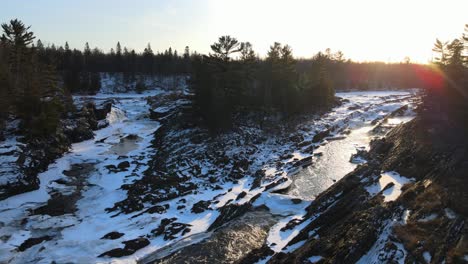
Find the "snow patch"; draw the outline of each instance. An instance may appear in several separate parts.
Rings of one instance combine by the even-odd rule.
[[[321,256],[312,256],[308,258],[308,261],[312,263],[316,263],[320,261],[323,257]]]
[[[414,181],[414,179],[404,177],[393,171],[382,173],[378,181],[379,182],[367,187],[366,186],[366,190],[372,197],[383,190],[382,194],[385,202],[393,201],[397,199],[401,193],[401,188],[403,185]],[[394,185],[385,189],[390,183]]]
[[[426,263],[430,263],[432,258],[430,253],[427,251],[426,250],[423,254],[424,260],[425,258]]]

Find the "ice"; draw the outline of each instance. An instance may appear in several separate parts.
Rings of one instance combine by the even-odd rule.
[[[380,91],[374,92],[370,91],[368,92],[357,92],[337,93],[337,96],[350,101],[335,108],[328,114],[317,119],[310,125],[319,131],[328,127],[334,127],[334,130],[324,143],[317,147],[314,153],[321,153],[321,155],[313,158],[313,165],[298,171],[291,171],[295,174],[290,194],[305,200],[312,200],[319,194],[329,187],[348,173],[355,169],[358,165],[367,162],[361,157],[355,157],[351,159],[358,150],[367,150],[370,142],[376,136],[370,132],[378,125],[371,122],[378,118],[383,118],[405,105],[409,105],[409,110],[400,117],[394,117],[388,125],[393,126],[401,123],[410,121],[415,115],[411,110],[415,106],[411,105],[411,99],[413,96],[411,92],[401,91]],[[342,133],[348,129],[348,134]],[[310,139],[314,136],[310,134]],[[301,152],[293,152],[296,154]]]
[[[386,189],[382,193],[384,196],[384,201],[386,202],[393,201],[397,199],[401,193],[401,187],[405,184],[414,181],[414,179],[410,179],[399,175],[397,172],[392,171],[390,172],[385,172],[381,174],[377,183],[370,186],[366,187],[367,192],[372,196],[373,196],[380,192],[389,184],[393,184],[394,185]]]

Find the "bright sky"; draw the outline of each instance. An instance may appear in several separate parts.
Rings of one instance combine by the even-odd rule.
[[[54,43],[63,45],[67,40],[71,47],[82,49],[87,40],[91,47],[97,46],[107,51],[119,41],[123,45],[141,52],[149,41],[154,50],[166,50],[169,46],[181,52],[187,44],[192,50],[204,53],[209,52],[209,45],[216,41],[219,36],[228,34],[237,38],[241,41],[249,41],[260,55],[265,55],[270,45],[275,41],[290,45],[293,49],[295,57],[308,57],[327,48],[344,51],[345,57],[357,61],[402,61],[405,56],[409,56],[413,61],[426,62],[431,59],[433,43],[437,37],[444,40],[452,39],[461,35],[465,24],[468,23],[468,0],[323,0],[319,1],[307,0],[230,0],[82,0],[78,1],[48,0],[1,0],[0,21],[5,22],[13,18],[18,18],[28,25],[32,25],[33,32],[45,43]]]

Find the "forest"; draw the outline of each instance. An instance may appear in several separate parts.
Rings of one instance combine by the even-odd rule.
[[[459,83],[465,81],[466,57],[463,51],[467,35],[450,42],[437,41],[433,50],[441,55],[430,65],[412,64],[409,58],[400,63],[356,62],[344,58],[344,54],[340,51],[333,53],[328,49],[307,59],[294,57],[292,48],[288,44],[272,43],[266,57],[260,57],[249,42],[241,42],[230,36],[222,36],[211,47],[212,53],[205,55],[190,51],[188,45],[182,54],[169,48],[163,52],[154,52],[149,43],[142,53],[127,48],[119,43],[107,53],[98,48],[91,48],[86,41],[83,50],[71,49],[67,43],[63,46],[49,45],[45,46],[23,22],[15,19],[2,25],[3,32],[0,44],[0,128],[10,115],[17,116],[28,133],[35,136],[46,135],[53,132],[61,116],[72,112],[71,93],[94,94],[101,88],[101,73],[119,74],[138,91],[146,89],[138,77],[144,75],[167,76],[179,75],[188,77],[195,96],[195,101],[197,111],[211,130],[231,128],[233,114],[245,111],[258,111],[264,113],[279,113],[286,117],[332,106],[335,102],[334,94],[336,90],[399,89],[412,88],[426,88],[435,84],[426,80],[442,72],[440,84],[444,89],[426,89],[428,109],[436,101],[445,107],[457,105],[454,109],[464,109],[467,87]],[[464,115],[463,110],[456,115]]]

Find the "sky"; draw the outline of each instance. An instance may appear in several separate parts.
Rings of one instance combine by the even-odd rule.
[[[337,0],[237,0],[233,1],[217,0],[67,0],[0,0],[0,21],[3,23],[15,18],[22,20],[44,44],[63,45],[67,40],[71,48],[83,49],[85,41],[106,51],[115,46],[118,40],[122,46],[141,52],[149,42],[154,51],[163,51],[170,46],[182,53],[186,45],[200,53],[209,53],[211,44],[221,35],[231,35],[241,41],[249,41],[260,56],[264,56],[274,41],[290,45],[296,57],[308,58],[329,47],[333,52],[340,50],[346,57],[356,61],[373,61],[396,62],[403,61],[407,55],[414,62],[426,63],[433,57],[432,49],[435,39],[450,40],[458,37],[463,33],[464,25],[468,23],[468,0]]]

